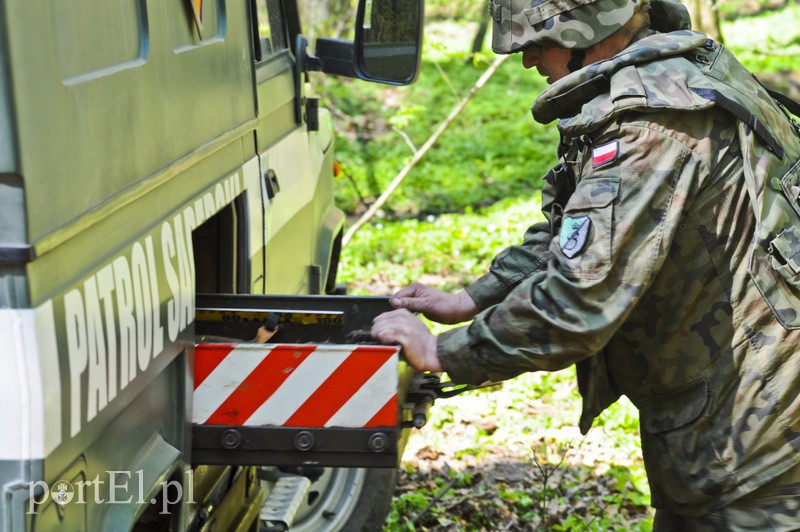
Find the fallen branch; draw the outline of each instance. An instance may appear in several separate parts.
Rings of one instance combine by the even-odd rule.
[[[398,128],[393,126],[392,129],[401,136],[414,154],[416,154],[418,150],[417,149],[413,142],[408,135],[408,134]]]
[[[471,89],[467,96],[460,101],[445,120],[414,155],[381,195],[370,207],[347,231],[343,239],[343,245],[347,245],[357,231],[362,226],[377,212],[405,178],[413,167],[418,163],[460,113],[476,93],[480,90],[499,67],[509,56],[504,55],[497,58],[494,62],[483,74]]]
[[[415,525],[433,506],[436,502],[444,496],[450,488],[454,485],[457,480],[457,477],[453,477],[430,501],[424,509],[416,516],[410,522]]]
[[[458,93],[455,88],[450,81],[450,80],[446,73],[437,60],[435,63],[434,63],[441,76],[444,80],[448,86],[456,100],[460,100],[461,96]]]
[[[466,494],[448,504],[444,509],[445,511],[449,511],[459,506],[463,503],[470,500],[480,498],[484,498],[487,494],[483,491],[478,491],[480,492]]]

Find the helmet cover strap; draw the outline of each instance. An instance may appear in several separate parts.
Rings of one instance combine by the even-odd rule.
[[[584,49],[573,48],[571,51],[571,56],[569,61],[567,67],[571,73],[576,71],[582,68],[584,60],[586,56],[586,50]]]

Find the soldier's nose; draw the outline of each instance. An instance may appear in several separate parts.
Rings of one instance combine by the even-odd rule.
[[[522,63],[524,68],[529,69],[541,65],[541,52],[539,48],[533,47],[524,50],[522,54]]]

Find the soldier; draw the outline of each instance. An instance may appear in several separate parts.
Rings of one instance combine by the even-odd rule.
[[[559,118],[559,163],[546,175],[542,207],[548,221],[531,226],[520,243],[498,254],[487,273],[458,294],[447,294],[416,282],[393,295],[395,310],[375,318],[372,334],[381,341],[401,343],[408,361],[419,370],[446,371],[455,382],[474,383],[505,380],[527,371],[555,371],[576,363],[583,406],[580,427],[585,434],[595,417],[624,393],[639,410],[644,459],[651,487],[656,530],[793,530],[800,525],[800,236],[798,168],[800,164],[800,127],[724,47],[689,29],[687,10],[673,0],[492,0],[494,52],[521,53],[524,67],[535,67],[551,84],[532,105],[533,118],[545,124]],[[410,310],[444,323],[473,322],[435,337]]]

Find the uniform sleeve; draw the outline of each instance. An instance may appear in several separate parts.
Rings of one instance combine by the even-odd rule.
[[[536,272],[545,268],[551,256],[549,249],[551,238],[551,227],[549,222],[540,222],[528,228],[521,244],[504,249],[493,261],[489,271],[465,288],[466,291],[479,309],[485,309],[502,301],[519,282]]]
[[[628,124],[616,129],[614,138],[606,137],[596,143],[583,167],[583,176],[565,207],[561,226],[549,243],[550,258],[545,266],[523,280],[501,302],[482,311],[471,324],[443,333],[438,340],[438,352],[443,367],[454,381],[468,383],[505,380],[526,371],[562,369],[601,350],[625,320],[662,266],[674,235],[679,230],[685,203],[696,193],[701,174],[705,173],[698,157],[665,129]],[[601,147],[614,150],[612,156],[592,157]]]
[[[547,220],[534,224],[528,228],[521,243],[507,248],[499,253],[493,260],[488,272],[469,285],[465,289],[478,308],[483,310],[502,301],[517,284],[534,273],[545,269],[552,256],[549,248],[552,235],[551,206],[570,184],[561,182],[552,185],[546,181],[542,191],[542,212]]]

